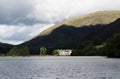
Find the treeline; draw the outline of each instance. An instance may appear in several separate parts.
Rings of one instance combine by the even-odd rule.
[[[15,47],[11,48],[8,52],[4,53],[2,53],[4,52],[0,50],[0,56],[28,56],[32,55],[31,52],[30,52],[28,47],[26,46],[22,46],[24,47]],[[40,50],[39,54],[36,55],[39,55],[43,56],[47,55],[47,48],[43,47],[41,47]]]
[[[7,53],[7,56],[29,56],[30,55],[29,50],[29,48],[25,46],[24,46],[20,48],[14,47]]]
[[[120,58],[120,33],[115,34],[113,37],[109,38],[106,42],[101,41],[103,40],[98,39],[92,40],[94,41],[89,41],[85,43],[78,46],[77,48],[73,49],[73,54],[72,52],[71,56],[102,56],[113,57]]]
[[[78,45],[77,47],[73,48],[73,50],[71,56],[102,56],[113,57],[120,58],[120,33],[116,33],[118,34],[112,35],[114,36],[110,38],[106,41],[102,41],[101,39],[97,38],[91,41],[88,41]],[[26,46],[22,46],[24,47],[14,47],[9,50],[4,51],[1,47],[0,50],[0,55],[3,56],[28,56],[33,55],[31,51],[30,53],[30,49]],[[40,55],[42,56],[49,55],[59,55],[59,51],[58,51],[54,49],[52,50],[48,49],[45,47],[40,47],[39,50],[38,54],[34,54],[36,55]],[[51,54],[50,52],[51,51]]]
[[[26,46],[22,46],[24,47],[14,47],[9,50],[7,50],[7,52],[1,49],[0,50],[0,56],[28,56],[37,55],[41,56],[52,55],[57,55],[58,57],[59,53],[58,50],[53,50],[51,54],[49,54],[49,49],[48,49],[45,47],[40,47],[39,52],[38,54],[31,54],[33,53],[29,51],[31,50]]]

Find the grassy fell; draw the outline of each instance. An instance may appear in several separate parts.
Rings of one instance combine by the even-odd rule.
[[[86,26],[94,25],[101,24],[108,24],[112,22],[113,22],[119,18],[120,18],[120,11],[99,11],[97,12],[96,12],[85,15],[78,17],[73,18],[68,20],[66,20],[51,27],[45,30],[41,33],[40,32],[39,36],[46,35],[50,34],[53,30],[59,27],[64,24],[77,27]]]

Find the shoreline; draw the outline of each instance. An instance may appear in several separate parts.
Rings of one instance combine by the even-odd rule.
[[[1,57],[13,57],[11,58],[20,57],[26,57],[24,58],[29,57],[43,57],[41,58],[46,57],[84,57],[82,58],[87,57],[107,57],[105,56],[54,56],[50,55],[52,56],[0,56]]]
[[[29,56],[0,56],[0,58],[30,58],[34,57],[39,58],[49,58],[47,57],[52,58],[62,58],[60,57],[64,58],[62,57],[67,58],[75,58],[73,57],[78,58],[97,58],[95,57],[104,58],[109,58],[116,59],[120,59],[120,58],[113,57],[101,56],[60,56],[48,55],[44,56],[36,55],[33,55]]]

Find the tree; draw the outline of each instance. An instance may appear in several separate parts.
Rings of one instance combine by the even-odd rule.
[[[100,38],[96,38],[91,42],[96,46],[97,45],[101,45],[102,44],[102,40]]]
[[[59,51],[58,50],[54,50],[53,52],[53,56],[54,55],[58,56],[59,55]]]
[[[73,49],[73,51],[71,55],[72,56],[91,56],[98,55],[97,52],[97,50],[95,46],[97,43],[96,39],[94,43],[94,41],[89,41],[85,42],[81,45],[79,46],[75,49]]]
[[[107,41],[106,45],[106,49],[108,49],[107,54],[108,57],[120,57],[120,33],[119,33],[117,34],[116,34],[111,38]]]
[[[83,56],[81,47],[80,50],[78,47],[77,49],[73,49],[72,54],[71,52],[71,56]]]
[[[24,46],[19,49],[20,50],[20,54],[21,56],[25,56],[30,55],[29,50],[30,49],[26,46]]]
[[[106,45],[102,46],[104,47],[100,49],[102,50],[98,51],[103,55],[106,55],[108,57],[113,57],[120,58],[120,40],[119,42],[120,38],[120,33],[115,34],[114,36],[107,40]]]
[[[40,54],[41,56],[46,55],[46,53],[47,49],[45,47],[41,47],[40,50]]]
[[[8,55],[13,56],[18,56],[19,54],[19,49],[17,47],[13,47],[9,52]]]
[[[24,46],[18,49],[17,47],[13,47],[9,52],[7,55],[14,56],[25,56],[30,55],[28,47]]]

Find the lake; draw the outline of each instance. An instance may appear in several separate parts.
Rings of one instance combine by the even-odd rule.
[[[114,59],[96,56],[94,57],[71,57],[67,56],[69,57],[0,57],[0,79],[120,79],[120,59]]]

